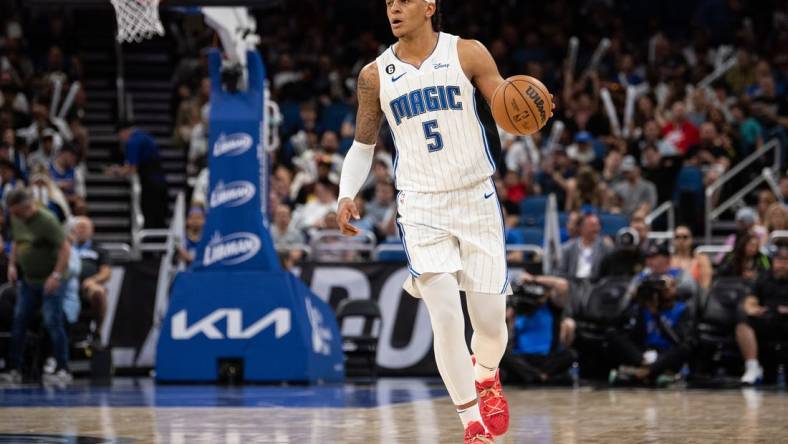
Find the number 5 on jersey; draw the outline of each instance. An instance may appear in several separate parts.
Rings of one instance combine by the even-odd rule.
[[[426,139],[428,140],[432,139],[432,142],[428,142],[428,152],[436,152],[442,149],[444,145],[443,140],[441,134],[437,131],[438,127],[437,120],[432,120],[426,121],[422,124]]]

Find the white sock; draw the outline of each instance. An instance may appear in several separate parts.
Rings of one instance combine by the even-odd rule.
[[[482,382],[490,379],[494,377],[496,372],[497,368],[491,368],[493,369],[488,368],[481,364],[478,359],[474,367],[474,373],[476,382]]]
[[[755,359],[747,359],[745,362],[746,371],[751,369],[756,370],[760,368],[759,360]]]
[[[483,421],[481,416],[478,402],[472,406],[462,410],[457,410],[463,425],[463,428],[467,428],[468,424],[472,421],[479,421],[483,426]]]

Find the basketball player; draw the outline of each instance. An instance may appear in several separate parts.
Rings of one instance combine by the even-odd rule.
[[[404,286],[409,293],[424,300],[430,315],[434,336],[435,356],[439,371],[465,428],[465,443],[488,443],[508,430],[509,411],[499,380],[498,365],[507,345],[506,296],[511,292],[507,276],[502,215],[491,176],[496,172],[490,146],[501,146],[493,124],[487,131],[480,120],[477,100],[489,103],[496,88],[504,82],[491,55],[481,43],[439,32],[436,0],[385,0],[391,29],[399,41],[360,71],[357,88],[358,102],[355,140],[346,157],[341,173],[338,220],[344,235],[359,235],[359,230],[350,223],[350,218],[360,219],[353,200],[367,177],[373,160],[373,153],[383,116],[388,121],[397,151],[394,162],[395,183],[398,191],[398,227],[408,258],[410,275]],[[465,342],[464,323],[459,294],[460,288],[466,292],[468,309],[474,331],[472,347],[475,354],[473,362]],[[483,111],[489,116],[489,108],[482,106]]]

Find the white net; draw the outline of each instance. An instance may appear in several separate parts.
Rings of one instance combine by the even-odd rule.
[[[115,10],[117,19],[117,34],[116,38],[118,42],[140,42],[158,35],[164,35],[164,30],[158,13],[159,0],[110,0]]]

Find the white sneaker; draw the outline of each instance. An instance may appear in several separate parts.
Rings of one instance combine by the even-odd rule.
[[[73,379],[72,375],[65,369],[61,369],[56,372],[52,374],[47,374],[43,375],[43,383],[62,385],[72,383]]]
[[[53,374],[57,368],[57,364],[56,360],[52,357],[48,357],[45,362],[44,366],[43,367],[43,372],[46,374]]]
[[[763,375],[763,368],[759,365],[757,366],[748,366],[744,374],[742,375],[741,380],[742,383],[748,385],[753,385],[757,382],[762,379]]]
[[[7,372],[0,373],[0,382],[7,383],[16,384],[20,384],[22,381],[22,376],[19,371],[14,369]]]

